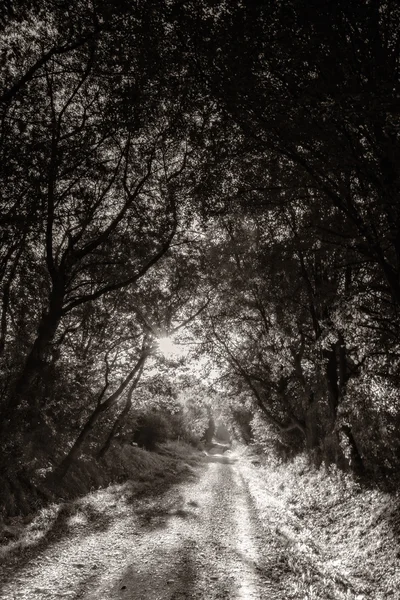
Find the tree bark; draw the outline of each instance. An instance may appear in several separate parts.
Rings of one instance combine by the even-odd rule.
[[[325,372],[325,376],[328,395],[328,400],[332,421],[334,426],[336,419],[339,402],[340,390],[338,380],[338,362],[336,352],[336,345],[334,345],[328,350],[323,350],[323,356],[327,361]]]
[[[343,433],[346,435],[349,445],[350,449],[350,466],[356,475],[364,475],[366,471],[363,459],[360,452],[356,441],[354,437],[352,429],[350,425],[343,425],[342,428]]]
[[[64,297],[64,286],[62,282],[58,285],[53,287],[49,304],[49,309],[42,317],[37,330],[37,335],[34,343],[27,357],[23,368],[15,385],[14,393],[11,398],[10,408],[15,409],[20,403],[22,399],[26,400],[31,408],[38,408],[39,400],[37,393],[35,393],[42,377],[46,366],[46,360],[48,356],[58,328],[62,315],[62,309]]]
[[[110,446],[112,441],[120,428],[122,424],[124,419],[131,409],[133,393],[136,388],[141,376],[143,369],[144,364],[139,371],[128,392],[126,402],[124,407],[122,411],[118,416],[115,421],[111,430],[104,444],[100,450],[97,455],[97,460],[100,460],[104,457]]]
[[[306,412],[305,416],[305,420],[306,440],[307,449],[311,450],[315,450],[319,445],[319,441],[317,413],[317,402],[313,393],[309,401],[309,405]]]
[[[121,395],[137,374],[141,374],[144,364],[148,356],[148,352],[143,352],[140,357],[135,366],[129,374],[121,383],[115,392],[108,397],[104,402],[98,402],[96,407],[87,420],[85,424],[70,450],[56,470],[55,473],[55,478],[61,480],[66,474],[75,460],[78,458],[84,443],[102,414],[116,404]]]

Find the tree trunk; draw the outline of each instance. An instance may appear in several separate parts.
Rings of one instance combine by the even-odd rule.
[[[125,416],[129,411],[131,405],[128,400],[127,400],[125,405],[121,413],[117,417],[109,434],[105,442],[101,448],[97,453],[96,460],[99,461],[103,458],[109,449],[112,441],[116,435],[120,427]]]
[[[364,475],[366,471],[364,463],[356,441],[353,434],[351,426],[347,425],[343,425],[342,428],[343,433],[345,434],[349,444],[350,450],[350,466],[356,475]]]
[[[16,408],[22,399],[26,400],[30,406],[38,408],[38,387],[42,379],[47,364],[47,360],[62,316],[62,310],[64,298],[64,287],[61,283],[58,287],[54,287],[51,294],[49,305],[49,310],[43,315],[39,324],[35,341],[27,357],[23,368],[15,385],[15,390],[11,400],[11,409]]]
[[[48,358],[55,335],[61,319],[64,294],[64,289],[62,285],[57,288],[53,288],[50,299],[49,310],[42,317],[38,327],[35,341],[26,359],[23,367],[16,381],[11,387],[2,412],[2,421],[0,427],[0,434],[3,439],[3,446],[5,453],[9,452],[19,456],[22,461],[28,444],[27,440],[31,439],[33,434],[40,439],[40,432],[48,428],[43,419],[41,402],[41,385],[45,377],[45,373],[48,366]],[[28,406],[20,411],[22,401]]]
[[[208,424],[208,426],[204,435],[204,439],[206,444],[207,447],[211,444],[213,436],[214,436],[215,428],[215,423],[212,415],[210,413]]]
[[[124,419],[131,409],[133,393],[136,388],[141,376],[142,368],[138,373],[138,374],[131,386],[128,393],[125,405],[122,411],[118,416],[115,421],[111,430],[104,444],[100,450],[97,455],[97,460],[101,460],[105,455],[109,448],[113,439],[122,425]]]
[[[102,414],[111,407],[116,404],[121,395],[136,375],[138,375],[136,383],[138,382],[145,362],[149,353],[145,352],[140,357],[134,368],[129,374],[121,383],[117,390],[112,394],[102,403],[98,403],[95,409],[91,414],[73,445],[68,453],[56,470],[55,475],[56,479],[61,480],[66,474],[73,463],[78,457],[81,451],[83,445],[92,430]]]
[[[92,413],[86,422],[78,437],[67,455],[56,470],[55,475],[56,479],[61,480],[66,474],[75,460],[78,458],[82,447],[89,434],[93,429],[100,416],[106,409],[105,403],[97,405],[96,409]]]
[[[333,345],[330,350],[325,350],[323,353],[324,358],[327,359],[325,374],[328,396],[328,400],[332,422],[332,430],[335,424],[339,402],[339,396],[340,392],[338,382],[338,363],[336,353],[336,345]]]
[[[306,442],[307,450],[314,454],[316,453],[320,443],[318,428],[318,423],[317,402],[313,393],[309,400],[309,405],[306,412],[305,417]]]

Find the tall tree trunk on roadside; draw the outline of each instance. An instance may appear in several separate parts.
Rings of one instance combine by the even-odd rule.
[[[144,364],[139,371],[128,392],[125,405],[122,411],[118,416],[115,421],[111,430],[105,442],[98,453],[96,459],[100,460],[104,457],[110,446],[112,441],[120,428],[126,416],[129,412],[131,408],[132,404],[132,399],[134,390],[135,390],[140,379]]]
[[[19,262],[24,248],[23,244],[21,244],[10,270],[3,289],[1,305],[0,332],[0,357],[3,353],[5,348],[5,344],[7,335],[7,317],[9,309],[10,301],[10,294]],[[24,235],[23,242],[25,239]]]
[[[299,383],[301,387],[302,397],[302,401],[304,416],[305,432],[306,446],[308,450],[315,451],[319,445],[318,416],[318,402],[315,394],[308,382],[303,370],[302,362],[305,346],[305,341],[303,333],[301,331],[301,344],[299,350],[292,349],[291,352],[293,360],[295,372]]]
[[[57,468],[55,472],[55,478],[61,480],[66,474],[73,463],[78,457],[84,443],[102,414],[117,403],[121,395],[132,381],[137,374],[141,373],[145,362],[148,356],[148,352],[144,351],[141,355],[135,366],[129,374],[121,383],[115,392],[108,397],[104,402],[99,401],[96,407],[87,420],[85,424],[70,450],[61,463]]]
[[[312,451],[317,449],[319,445],[318,419],[317,402],[314,393],[311,393],[308,400],[308,406],[305,413],[305,423],[306,441],[307,449]]]
[[[345,469],[348,467],[348,461],[343,451],[340,438],[340,426],[338,423],[338,411],[343,398],[345,396],[348,379],[347,351],[343,335],[340,331],[338,334],[338,341],[328,350],[324,350],[324,356],[327,360],[325,375],[330,416],[330,430],[324,440],[324,457],[327,461],[334,460],[336,465]],[[362,459],[359,453],[350,427],[346,426],[341,428],[342,432],[346,435],[350,448],[352,458],[351,459],[356,471],[360,473],[363,471]]]
[[[62,315],[62,310],[65,292],[63,282],[58,285],[53,287],[50,298],[48,311],[42,317],[38,326],[36,339],[25,361],[25,363],[16,383],[15,390],[10,402],[10,409],[17,407],[20,403],[21,399],[27,400],[28,404],[33,408],[38,408],[38,400],[37,389],[43,376],[46,366],[46,360],[48,356],[58,328]]]
[[[2,413],[2,421],[0,425],[0,434],[4,441],[4,451],[12,453],[15,458],[18,454],[20,462],[24,462],[26,449],[29,445],[27,441],[31,439],[33,433],[39,440],[41,431],[45,432],[48,428],[43,418],[40,400],[42,396],[42,386],[48,365],[48,358],[62,315],[62,309],[64,297],[64,285],[61,279],[57,286],[53,286],[49,301],[48,311],[43,315],[38,326],[36,338],[15,383],[11,384]],[[21,408],[21,402],[26,403],[27,407]]]
[[[350,453],[350,466],[356,475],[362,476],[366,473],[365,465],[356,441],[354,437],[352,429],[350,425],[346,424],[341,426],[341,429],[347,439],[349,445]]]
[[[211,413],[211,411],[209,411],[209,419],[207,428],[204,435],[204,439],[207,447],[208,446],[212,443],[212,441],[215,431],[215,424],[214,419]]]
[[[330,414],[330,418],[332,422],[331,428],[333,429],[335,425],[339,401],[340,391],[338,377],[338,363],[336,349],[336,343],[328,350],[323,350],[323,356],[326,360],[325,376]]]

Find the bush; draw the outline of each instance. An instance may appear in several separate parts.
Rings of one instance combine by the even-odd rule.
[[[250,424],[252,435],[252,442],[254,449],[258,450],[270,457],[276,458],[284,461],[289,460],[296,456],[302,449],[303,441],[295,431],[288,433],[278,433],[266,420],[260,412],[256,412],[253,417]]]
[[[172,430],[165,414],[154,412],[150,412],[146,413],[143,413],[139,416],[137,421],[136,430],[134,434],[133,441],[142,447],[148,450],[154,450],[157,444],[163,443],[172,437]]]
[[[154,450],[157,445],[164,443],[170,440],[181,440],[190,444],[195,445],[199,442],[198,438],[191,430],[190,424],[183,413],[179,411],[173,413],[166,410],[153,410],[146,412],[142,412],[136,415],[136,423],[133,436],[133,441],[142,447],[148,450]]]

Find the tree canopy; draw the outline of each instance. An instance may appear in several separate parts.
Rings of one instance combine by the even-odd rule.
[[[235,427],[256,436],[263,427],[282,454],[306,450],[313,458],[372,475],[391,474],[400,464],[399,347],[400,270],[399,89],[400,10],[396,1],[384,0],[373,2],[231,2],[219,1],[57,2],[49,0],[37,6],[30,2],[6,2],[0,15],[0,137],[1,216],[0,247],[0,409],[5,462],[39,468],[46,455],[61,476],[81,453],[96,428],[102,428],[104,453],[143,396],[151,403],[153,370],[165,371],[174,386],[209,385],[209,394],[224,397]],[[163,358],[157,340],[174,334],[192,350],[185,357]],[[203,420],[212,408],[198,408]],[[184,375],[189,359],[195,366]]]

